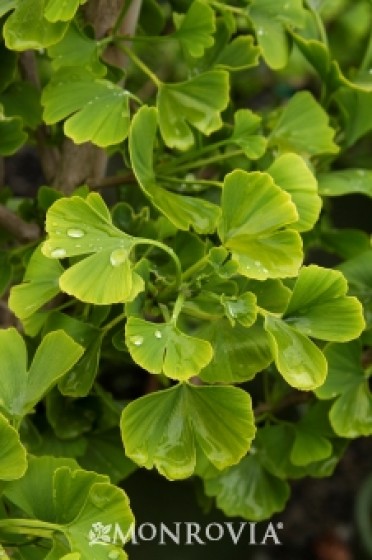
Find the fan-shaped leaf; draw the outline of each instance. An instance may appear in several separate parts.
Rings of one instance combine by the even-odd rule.
[[[299,234],[292,230],[282,230],[285,226],[294,222],[298,219],[298,215],[289,195],[276,186],[268,174],[257,172],[249,173],[237,170],[226,176],[222,196],[222,217],[219,229],[219,235],[226,248],[230,249],[234,258],[239,264],[239,272],[248,277],[260,279],[283,277],[296,275],[302,259],[302,246]]]
[[[172,36],[178,39],[184,49],[192,56],[197,58],[203,56],[204,50],[214,44],[213,35],[215,28],[215,15],[213,10],[208,5],[201,1],[196,0],[191,3],[190,7],[184,16],[180,20],[178,15],[175,19],[177,30]]]
[[[142,367],[152,373],[163,373],[170,378],[184,380],[199,374],[200,370],[208,364],[212,358],[213,352],[211,345],[204,340],[188,336],[179,330],[174,323],[152,323],[132,316],[127,322],[126,329],[126,343],[133,359]]]
[[[195,469],[197,455],[206,456],[210,463],[220,470],[238,462],[247,451],[255,432],[250,396],[246,392],[234,387],[200,387],[184,384],[180,384],[175,387],[145,396],[131,403],[124,409],[121,422],[122,435],[127,456],[140,465],[149,468],[156,467],[160,473],[170,479],[181,479],[192,475]]]
[[[78,144],[90,141],[100,147],[104,147],[122,142],[128,135],[130,119],[129,114],[129,99],[127,91],[107,80],[97,78],[86,69],[80,67],[62,68],[55,73],[43,92],[42,101],[44,108],[44,121],[48,124],[53,124],[68,117],[64,125],[65,133]]]
[[[339,171],[333,171],[329,173],[322,173],[317,176],[319,184],[319,192],[324,196],[340,196],[353,193],[360,193],[372,197],[372,171],[363,169],[347,169]]]
[[[246,156],[250,159],[259,159],[265,152],[267,144],[267,141],[265,137],[256,133],[261,121],[260,117],[256,115],[251,111],[247,109],[239,109],[234,116],[234,127],[233,134],[231,137],[231,141],[242,148]]]
[[[0,480],[5,480],[7,481],[21,478],[25,472],[27,467],[27,456],[26,451],[21,442],[17,431],[12,427],[4,416],[0,413]]]
[[[66,21],[70,21],[74,17],[76,12],[81,4],[83,4],[88,0],[65,0],[61,2],[61,0],[46,0],[46,4],[45,8],[44,13],[46,19],[51,22]]]

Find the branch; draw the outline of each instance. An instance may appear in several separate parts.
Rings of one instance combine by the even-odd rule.
[[[0,227],[4,229],[13,235],[18,241],[23,242],[35,241],[39,239],[41,234],[40,228],[37,224],[33,223],[28,223],[23,220],[6,207],[0,204]]]

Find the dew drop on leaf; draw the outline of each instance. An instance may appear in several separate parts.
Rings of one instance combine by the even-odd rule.
[[[116,249],[111,253],[110,258],[110,262],[112,266],[117,267],[124,263],[127,258],[128,254],[126,250],[122,249]]]
[[[111,560],[115,560],[119,558],[119,552],[114,550],[112,551],[108,554],[108,558]]]
[[[71,228],[67,230],[67,235],[71,238],[82,238],[85,234],[85,232],[83,230],[74,228]]]
[[[161,339],[162,338],[162,334],[160,330],[156,330],[154,334],[154,335],[157,339]]]
[[[140,346],[142,345],[144,340],[143,336],[138,335],[130,337],[130,341],[136,346]]]
[[[66,250],[63,248],[57,248],[53,250],[52,250],[50,254],[51,257],[56,259],[63,258],[66,256]]]

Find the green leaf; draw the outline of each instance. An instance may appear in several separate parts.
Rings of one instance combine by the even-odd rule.
[[[257,66],[259,62],[259,57],[261,53],[261,49],[254,45],[253,37],[249,36],[239,36],[225,46],[216,58],[215,62],[215,66],[229,71],[239,71],[248,69]]]
[[[68,29],[62,40],[48,49],[48,53],[52,60],[52,66],[55,71],[63,67],[74,66],[81,66],[90,71],[96,76],[103,77],[106,73],[106,66],[99,60],[100,50],[99,43],[95,40],[88,37],[76,24],[71,24]]]
[[[68,23],[62,22],[52,23],[45,18],[44,12],[46,4],[46,0],[22,0],[16,4],[15,11],[9,16],[4,25],[3,29],[3,33],[6,45],[10,50],[23,51],[30,49],[40,49],[48,47],[60,41],[67,29]]]
[[[18,420],[31,411],[34,406],[43,396],[76,362],[82,354],[82,348],[62,331],[55,331],[45,336],[37,349],[29,369],[27,369],[27,359],[26,348],[23,338],[13,327],[0,332],[0,347],[2,359],[1,365],[0,394],[0,407],[8,415]],[[54,359],[57,354],[59,359]]]
[[[329,424],[328,418],[329,406],[321,402],[317,402],[308,409],[301,419],[295,426],[295,438],[290,457],[291,462],[295,465],[300,466],[305,466],[311,463],[325,460],[332,456],[333,448],[329,438],[335,436]]]
[[[199,374],[200,370],[208,364],[212,358],[213,352],[211,345],[207,342],[187,335],[180,331],[173,322],[169,323],[153,323],[134,317],[130,317],[127,322],[126,329],[126,343],[133,360],[143,368],[152,373],[163,373],[172,379],[186,380],[191,377]]]
[[[346,277],[350,285],[352,293],[357,296],[359,300],[363,303],[366,322],[368,327],[372,326],[372,250],[368,250],[343,263],[338,267]]]
[[[16,6],[17,2],[17,0],[1,0],[0,5],[0,17],[1,17],[6,13],[9,11],[13,10]]]
[[[184,384],[179,384],[169,389],[148,395],[132,402],[124,409],[121,422],[123,440],[127,455],[138,464],[149,469],[155,466],[161,474],[170,479],[180,479],[190,477],[195,470],[197,455],[206,456],[210,463],[220,470],[238,462],[246,453],[254,436],[255,430],[250,396],[246,392],[234,387],[201,387]]]
[[[24,133],[22,119],[18,117],[6,117],[4,114],[3,107],[0,103],[0,155],[8,156],[14,153],[24,144],[27,139],[27,134]]]
[[[277,158],[267,171],[272,177],[276,185],[277,185],[290,194],[292,200],[296,207],[299,217],[298,221],[291,226],[299,232],[311,230],[318,219],[320,212],[322,203],[317,191],[317,181],[303,159],[297,155],[292,153],[290,154],[285,154]]]
[[[6,418],[0,413],[0,480],[4,480],[7,481],[21,478],[24,474],[27,468],[27,456],[26,451],[21,442],[17,431],[11,426]]]
[[[286,33],[286,26],[303,27],[306,13],[303,7],[302,0],[252,0],[249,10],[249,15],[254,25],[258,43],[262,50],[263,56],[267,64],[273,69],[279,69],[285,66],[287,62],[289,54],[289,45]]]
[[[33,129],[37,128],[41,123],[42,110],[40,102],[40,92],[35,86],[27,82],[23,81],[13,83],[7,90],[0,95],[0,103],[3,103],[5,114],[10,117],[20,117],[23,121],[24,126]]]
[[[215,30],[215,14],[211,7],[199,0],[196,0],[191,3],[190,7],[184,16],[179,21],[179,15],[175,20],[177,30],[173,35],[180,43],[182,47],[192,56],[196,58],[203,56],[205,49],[213,45],[214,41],[212,36]]]
[[[59,293],[59,278],[63,271],[62,267],[58,261],[54,261],[45,257],[41,252],[40,246],[38,247],[33,254],[29,262],[23,279],[23,283],[12,287],[8,303],[9,307],[18,318],[22,320],[26,319],[32,315]]]
[[[222,196],[222,217],[219,229],[219,235],[225,247],[231,250],[233,258],[237,260],[239,267],[239,272],[243,275],[261,280],[280,277],[295,276],[302,261],[302,243],[299,235],[296,231],[282,229],[287,225],[298,220],[298,215],[290,196],[274,184],[270,176],[265,173],[256,172],[248,173],[240,170],[236,170],[226,176]]]
[[[225,318],[221,320],[205,322],[194,334],[199,337],[209,341],[213,348],[214,355],[210,363],[201,371],[200,376],[204,381],[211,383],[221,382],[226,383],[239,383],[252,379],[256,373],[266,368],[272,360],[272,356],[268,343],[267,337],[261,326],[256,325],[247,329],[237,322],[233,328]]]
[[[287,483],[274,476],[264,469],[260,463],[259,458],[256,454],[251,453],[247,457],[243,458],[239,464],[230,468],[218,476],[204,481],[206,495],[216,498],[217,507],[223,511],[227,516],[238,516],[251,521],[259,521],[269,518],[275,513],[283,510],[290,494],[290,490]]]
[[[230,141],[241,147],[247,157],[254,160],[262,157],[266,150],[267,145],[267,141],[265,137],[261,135],[255,134],[261,121],[261,118],[248,109],[240,109],[234,113],[234,129]]]
[[[71,552],[80,553],[82,558],[92,558],[92,542],[102,544],[99,529],[108,528],[109,535],[113,524],[117,522],[125,536],[128,532],[134,520],[127,497],[123,490],[111,485],[107,477],[79,469],[75,461],[67,459],[59,459],[45,456],[41,458],[30,458],[29,467],[24,477],[16,485],[13,481],[7,485],[4,494],[10,501],[32,518],[55,524],[57,530],[64,535],[68,548]],[[114,544],[106,541],[105,546],[94,546],[94,558],[98,560],[107,560],[109,554],[120,560],[124,560],[128,557],[120,547],[120,543]]]
[[[50,258],[61,258],[85,255],[89,255],[67,269],[60,277],[60,289],[85,302],[101,305],[132,300],[144,287],[143,281],[137,273],[132,270],[129,255],[135,244],[135,239],[129,236],[114,226],[108,208],[98,194],[92,193],[85,199],[75,196],[58,200],[47,211],[46,228],[49,237],[42,247],[42,253]]]
[[[165,143],[168,147],[186,151],[194,145],[194,137],[191,126],[205,135],[209,135],[220,128],[223,124],[220,114],[227,107],[229,100],[229,74],[222,70],[212,70],[193,77],[187,81],[171,84],[161,83],[158,90],[157,103],[160,131]]]
[[[250,327],[255,323],[257,316],[256,296],[250,292],[246,292],[236,297],[227,297],[223,294],[221,298],[221,301],[224,307],[226,316],[232,325],[234,325],[236,321],[246,327]]]
[[[372,113],[371,109],[372,91],[355,91],[349,88],[341,88],[334,97],[340,108],[345,121],[343,124],[343,134],[345,138],[346,147],[350,147],[367,133],[372,130]]]
[[[90,141],[100,147],[105,147],[121,143],[128,135],[130,119],[129,114],[129,93],[110,81],[95,77],[91,72],[81,67],[62,68],[54,73],[51,80],[44,90],[41,99],[44,110],[43,118],[46,124],[53,124],[68,117],[64,124],[65,134],[78,144]]]
[[[343,342],[359,337],[365,326],[362,307],[359,301],[354,297],[346,296],[348,288],[346,280],[341,272],[312,265],[302,268],[296,281],[291,298],[284,316],[285,320],[296,329],[307,335],[324,340]]]
[[[66,21],[64,22],[70,21],[74,17],[76,12],[81,4],[83,4],[88,0],[66,0],[62,2],[59,0],[47,0],[44,13],[46,19],[51,22]]]
[[[331,197],[354,193],[360,193],[372,197],[372,171],[364,169],[347,169],[339,171],[333,171],[329,173],[321,173],[317,176],[319,184],[319,191],[321,195]]]
[[[361,357],[362,349],[360,341],[354,341],[346,344],[329,344],[325,351],[329,367],[329,374],[323,386],[316,391],[317,398],[330,399],[337,397],[331,408],[329,418],[334,431],[341,437],[351,438],[372,435],[372,396],[368,384],[368,377],[361,366]]]
[[[329,126],[329,117],[322,107],[318,104],[310,93],[306,91],[302,91],[297,93],[291,98],[282,112],[271,134],[270,142],[285,151],[293,151],[305,156],[310,156],[322,154],[333,154],[338,152],[339,148],[334,142],[335,130]]]
[[[198,233],[210,233],[215,230],[220,213],[220,209],[216,205],[199,198],[194,198],[190,196],[185,196],[170,192],[158,186],[153,169],[153,153],[157,128],[157,109],[144,106],[133,117],[129,138],[129,150],[134,173],[142,190],[156,208],[162,213],[178,228],[182,230],[187,230],[192,226]],[[146,142],[142,141],[146,137]]]
[[[271,349],[274,356],[277,368],[288,384],[296,388],[306,391],[314,389],[323,384],[327,374],[327,362],[321,350],[311,341],[305,336],[280,319],[267,316],[265,322],[265,328],[268,332]]]

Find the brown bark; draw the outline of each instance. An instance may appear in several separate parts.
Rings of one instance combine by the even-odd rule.
[[[6,207],[0,204],[0,227],[4,229],[13,235],[18,241],[25,242],[33,241],[39,239],[41,234],[39,226],[37,224],[24,222],[22,219]]]

